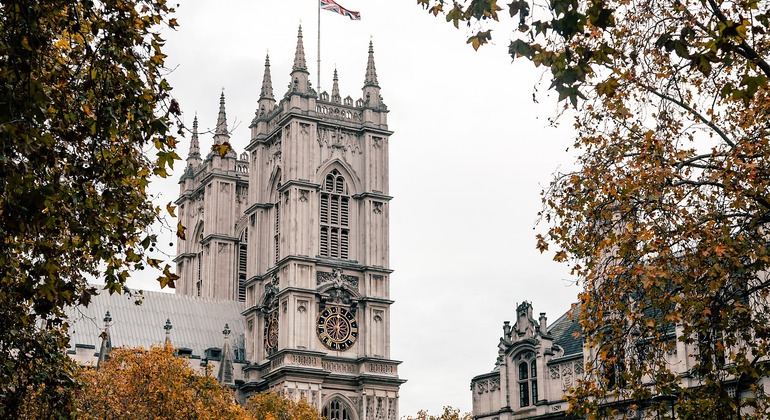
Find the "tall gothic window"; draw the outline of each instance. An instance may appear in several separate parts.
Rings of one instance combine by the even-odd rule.
[[[538,399],[537,380],[537,367],[534,352],[526,352],[518,355],[515,359],[517,361],[518,369],[518,382],[520,394],[520,407],[525,407],[536,404]]]
[[[246,289],[245,284],[247,277],[247,245],[248,229],[244,229],[239,239],[238,252],[238,301],[245,302],[246,298]]]
[[[196,296],[199,297],[201,296],[202,282],[202,252],[198,252],[197,255],[197,265],[196,292]]]
[[[280,214],[281,196],[280,192],[276,191],[276,201],[274,209],[275,210],[274,217],[274,262],[277,263],[280,258],[279,246],[280,248]],[[277,189],[280,189],[281,184],[280,178],[277,185]]]
[[[349,192],[344,178],[337,169],[327,175],[322,186],[320,205],[320,256],[349,259],[349,238],[350,234],[349,223]]]

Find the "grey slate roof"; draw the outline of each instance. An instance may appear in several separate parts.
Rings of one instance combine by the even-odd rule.
[[[148,348],[152,345],[164,344],[166,334],[164,328],[167,318],[172,322],[171,343],[176,348],[191,348],[193,355],[203,356],[206,349],[214,347],[221,348],[224,342],[223,330],[226,323],[230,326],[232,347],[236,349],[244,347],[244,322],[241,313],[245,308],[245,303],[226,300],[208,299],[157,292],[144,291],[141,305],[135,305],[136,299],[117,294],[111,295],[103,290],[99,295],[93,297],[88,307],[78,307],[68,308],[71,349],[79,344],[92,345],[98,350],[101,343],[100,334],[103,330],[105,313],[109,311],[112,318],[110,329],[111,342],[113,347],[127,346]]]
[[[553,338],[555,344],[559,345],[564,351],[563,357],[579,354],[583,352],[583,341],[581,333],[582,329],[577,319],[578,315],[576,307],[573,307],[554,322],[550,327],[548,331]],[[578,333],[578,338],[575,337],[575,333]]]

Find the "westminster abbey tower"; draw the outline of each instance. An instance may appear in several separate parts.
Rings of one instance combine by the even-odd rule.
[[[235,382],[242,396],[270,391],[295,399],[303,398],[320,409],[327,418],[344,420],[398,419],[399,362],[390,358],[390,299],[388,150],[389,146],[388,111],[380,95],[372,46],[370,42],[361,99],[340,96],[336,70],[331,93],[317,93],[310,83],[300,27],[288,91],[277,100],[273,92],[269,58],[265,62],[260,95],[246,150],[241,154],[227,148],[230,142],[223,94],[212,144],[200,145],[196,119],[185,172],[180,181],[179,220],[186,228],[186,240],[179,240],[177,258],[177,294],[243,301],[244,344],[241,380]]]

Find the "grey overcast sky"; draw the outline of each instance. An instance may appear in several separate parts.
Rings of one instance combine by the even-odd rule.
[[[338,0],[344,7],[361,12],[361,22],[325,11],[321,11],[321,90],[331,91],[332,71],[338,68],[341,96],[361,97],[369,39],[373,40],[378,78],[385,103],[390,107],[389,128],[396,133],[390,138],[391,210],[391,298],[395,300],[391,315],[391,357],[403,361],[398,374],[409,381],[400,389],[400,416],[412,415],[422,408],[437,414],[445,404],[471,411],[470,379],[493,369],[504,320],[515,321],[515,305],[524,300],[533,301],[535,312],[547,312],[549,323],[555,321],[576,299],[578,288],[572,284],[567,267],[551,261],[552,254],[540,254],[535,248],[535,233],[545,231],[545,226],[534,226],[541,206],[540,191],[549,183],[555,171],[573,166],[570,128],[550,128],[547,121],[560,109],[553,94],[547,95],[548,75],[524,61],[512,62],[507,53],[511,24],[494,29],[492,43],[476,52],[464,42],[472,29],[459,29],[426,13],[412,0]],[[220,92],[224,88],[232,145],[241,154],[249,140],[249,124],[256,108],[266,52],[270,54],[273,85],[277,98],[285,93],[295,49],[298,24],[302,24],[308,65],[313,85],[317,89],[317,0],[179,0],[176,16],[181,27],[166,34],[170,81],[189,127],[196,112],[202,130],[214,128]],[[171,178],[154,184],[158,206],[176,199],[182,161]],[[151,276],[135,276],[130,287],[158,289]],[[173,233],[161,232],[163,251],[173,255]],[[190,136],[180,143],[179,154],[186,159]],[[201,136],[201,148],[211,146],[210,134]],[[533,101],[534,86],[542,79],[537,103]],[[561,126],[570,127],[571,120],[563,116]]]

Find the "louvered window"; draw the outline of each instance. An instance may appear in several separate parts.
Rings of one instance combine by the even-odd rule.
[[[320,243],[319,252],[321,256],[349,259],[349,238],[350,234],[349,227],[350,219],[348,190],[344,177],[335,169],[326,176],[322,188],[320,202],[320,232],[319,239]]]
[[[238,301],[245,302],[246,298],[246,289],[245,284],[247,277],[247,245],[248,229],[244,229],[240,237],[238,260]]]
[[[196,296],[200,297],[201,295],[202,283],[202,254],[200,251],[197,255],[197,269],[196,292]]]
[[[279,243],[280,239],[279,235],[280,215],[280,202],[275,204],[275,217],[274,240],[274,250],[275,262],[277,263],[279,259]]]

